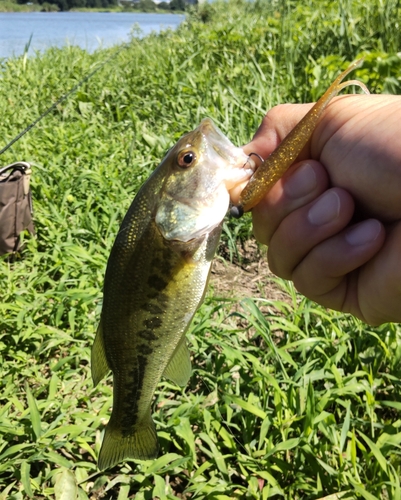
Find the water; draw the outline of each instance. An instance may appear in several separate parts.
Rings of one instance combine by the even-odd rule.
[[[51,46],[76,45],[91,52],[100,47],[106,47],[129,40],[129,33],[134,25],[138,24],[144,35],[170,27],[175,29],[184,19],[183,15],[143,13],[124,13],[96,12],[92,13],[82,12],[67,12],[51,13],[32,12],[28,13],[0,13],[0,58],[5,58],[15,55],[22,55],[32,35],[28,53],[33,55],[36,50],[43,50]]]

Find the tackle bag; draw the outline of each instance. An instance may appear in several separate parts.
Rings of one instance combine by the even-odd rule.
[[[20,233],[27,229],[31,234],[34,234],[34,228],[32,218],[32,197],[30,187],[31,165],[26,162],[17,162],[0,168],[0,255],[17,252],[20,248],[21,243],[20,238]]]

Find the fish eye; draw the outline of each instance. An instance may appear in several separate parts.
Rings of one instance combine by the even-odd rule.
[[[194,152],[189,150],[181,152],[178,156],[177,161],[178,165],[182,168],[187,168],[191,166],[192,166],[196,159],[196,156]]]

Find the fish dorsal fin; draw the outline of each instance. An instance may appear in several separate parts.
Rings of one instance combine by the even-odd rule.
[[[178,345],[173,355],[164,371],[164,376],[176,384],[180,386],[185,386],[190,378],[191,372],[191,367],[190,354],[187,345],[185,335]]]
[[[91,370],[94,386],[96,386],[101,379],[106,376],[110,369],[107,362],[104,345],[103,333],[102,326],[102,322],[100,321],[96,335],[94,343],[92,347],[91,354]]]

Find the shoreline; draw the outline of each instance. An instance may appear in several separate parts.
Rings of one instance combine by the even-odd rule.
[[[134,13],[139,14],[160,14],[181,15],[185,14],[185,11],[173,11],[161,9],[158,9],[150,11],[138,11],[134,9],[110,9],[106,8],[102,9],[82,8],[76,8],[65,11],[53,10],[48,10],[40,9],[38,5],[26,6],[27,8],[23,9],[9,10],[2,10],[0,3],[0,14],[23,13],[38,13],[61,14],[74,12],[91,13],[115,13],[130,14]],[[20,6],[25,8],[25,4]]]

